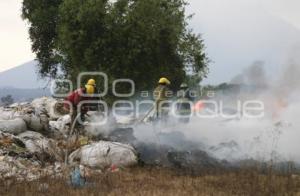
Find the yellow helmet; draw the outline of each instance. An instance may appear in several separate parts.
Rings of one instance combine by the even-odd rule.
[[[86,85],[96,86],[96,81],[93,79],[89,79]]]
[[[167,78],[163,77],[161,78],[160,79],[158,83],[160,84],[163,84],[170,85],[171,83]]]
[[[85,84],[86,92],[87,94],[91,95],[95,93],[95,87],[92,85],[87,84],[86,86]]]

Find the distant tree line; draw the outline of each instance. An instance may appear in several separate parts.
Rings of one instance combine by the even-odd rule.
[[[10,105],[14,103],[14,99],[13,99],[12,95],[8,95],[1,97],[0,101],[1,99],[1,105],[6,106]]]

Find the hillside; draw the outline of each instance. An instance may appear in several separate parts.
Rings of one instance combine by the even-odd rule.
[[[36,72],[36,66],[37,62],[35,61],[31,61],[21,65],[3,72],[0,72],[0,88],[5,88],[9,87],[10,88],[29,89],[44,88],[46,85],[48,81],[44,80],[38,78],[38,74]]]
[[[13,99],[18,102],[23,101],[27,101],[39,97],[46,96],[50,96],[50,90],[46,88],[48,81],[44,80],[38,78],[38,74],[36,72],[36,61],[31,61],[24,64],[18,66],[9,70],[0,73],[0,98],[8,95],[12,95]]]

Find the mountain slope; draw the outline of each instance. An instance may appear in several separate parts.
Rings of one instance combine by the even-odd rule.
[[[36,72],[36,68],[37,62],[35,61],[31,61],[29,62],[21,65],[9,70],[2,72],[0,72],[0,88],[11,88],[30,89],[41,88],[45,87],[48,81],[46,80],[40,79],[38,78],[38,74]]]

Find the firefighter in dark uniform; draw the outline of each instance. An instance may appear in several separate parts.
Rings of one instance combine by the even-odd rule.
[[[187,84],[183,83],[182,85],[181,83],[180,89],[177,95],[178,100],[177,101],[176,107],[177,114],[179,117],[179,122],[182,123],[189,123],[191,114],[192,112],[192,108],[191,101],[193,101],[192,97],[191,96],[190,89],[189,89]]]
[[[166,78],[164,77],[159,79],[158,85],[154,91],[155,107],[155,114],[157,119],[159,120],[166,121],[169,112],[168,107],[171,105],[165,101],[168,101],[170,97],[170,96],[172,93],[168,86],[172,83]]]

